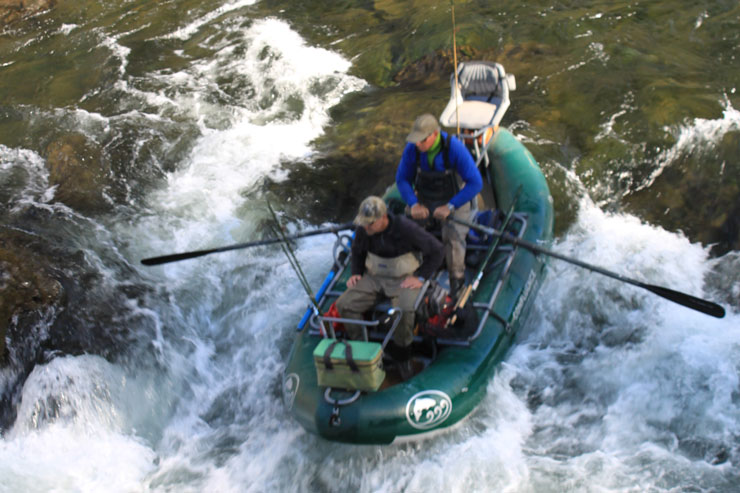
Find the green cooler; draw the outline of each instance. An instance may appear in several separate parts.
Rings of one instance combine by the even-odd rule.
[[[319,386],[341,389],[369,391],[377,391],[386,376],[382,363],[382,347],[380,343],[360,341],[342,341],[334,339],[325,338],[318,344],[313,353]]]

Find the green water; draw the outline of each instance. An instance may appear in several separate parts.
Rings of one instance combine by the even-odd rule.
[[[455,2],[455,16],[460,59],[479,58],[499,61],[517,77],[518,88],[505,122],[524,139],[547,173],[556,202],[558,232],[566,230],[583,192],[608,210],[624,210],[672,230],[682,230],[696,241],[718,245],[718,253],[738,246],[737,226],[730,214],[740,208],[737,122],[722,140],[682,148],[665,164],[664,154],[675,146],[681,129],[692,126],[697,119],[722,120],[724,109],[738,107],[740,8],[734,1],[675,1]],[[360,191],[347,182],[348,190],[337,189],[332,178],[348,160],[380,187],[392,177],[399,148],[413,115],[427,110],[438,114],[446,102],[451,68],[452,26],[451,4],[443,1],[279,1],[260,2],[224,14],[227,23],[249,25],[251,19],[272,16],[287,20],[309,43],[337,50],[353,60],[352,73],[372,83],[373,90],[348,98],[333,111],[334,125],[316,145],[326,153],[314,168],[295,171],[285,186],[289,189],[313,172],[326,177],[330,191],[315,191],[318,196],[347,195],[334,204],[309,211],[317,219],[349,216],[335,209]],[[212,10],[205,2],[183,0],[160,2],[62,2],[52,11],[6,29],[0,40],[1,75],[0,144],[41,151],[62,128],[52,110],[74,107],[110,116],[135,107],[119,102],[115,82],[125,77],[132,83],[155,71],[176,71],[211,54],[212,39],[224,36],[212,22],[186,40],[158,37]],[[99,30],[118,36],[121,45],[131,50],[124,67],[100,41]],[[248,94],[249,88],[237,81],[223,80],[221,98]],[[58,30],[64,25],[81,26],[66,34]],[[661,165],[667,169],[654,180],[650,178]],[[447,57],[436,56],[447,49]]]

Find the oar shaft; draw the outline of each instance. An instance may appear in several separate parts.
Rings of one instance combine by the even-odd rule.
[[[451,218],[452,220],[491,235],[495,235],[508,242],[525,248],[531,251],[544,254],[601,274],[648,290],[659,296],[674,302],[717,318],[722,318],[726,315],[724,308],[717,304],[709,301],[663,287],[644,283],[591,264],[563,255],[522,239],[517,238],[503,232],[474,223],[462,220]]]
[[[210,249],[179,253],[162,256],[143,259],[141,260],[142,264],[149,266],[167,263],[194,258],[211,254],[252,247],[261,246],[279,243],[289,240],[311,236],[330,233],[335,233],[344,230],[352,229],[352,223],[346,223],[341,225],[314,230],[296,234],[285,238],[271,238]]]

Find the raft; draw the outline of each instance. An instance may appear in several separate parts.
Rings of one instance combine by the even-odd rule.
[[[316,305],[310,306],[297,328],[295,340],[286,365],[283,381],[283,398],[285,405],[303,428],[328,440],[356,444],[387,444],[397,441],[418,439],[454,426],[470,414],[482,400],[499,364],[505,357],[526,321],[545,273],[547,257],[506,242],[494,240],[488,244],[468,246],[468,256],[472,257],[491,247],[492,254],[485,270],[472,263],[466,271],[466,282],[482,272],[480,281],[466,304],[476,315],[474,328],[462,337],[451,338],[416,335],[414,345],[415,375],[402,382],[392,370],[392,362],[379,389],[375,391],[339,389],[319,386],[314,351],[323,339],[333,335],[331,328],[337,320],[328,314],[332,304],[345,290],[350,273],[349,252],[352,235],[341,235],[334,249],[334,263],[316,294]],[[498,126],[502,107],[508,107],[508,91],[513,90],[514,78],[499,65],[487,62],[465,62],[458,71],[460,86],[453,86],[450,103],[458,107],[453,114],[447,108],[440,119],[441,125],[456,127],[458,117],[484,178],[483,210],[494,202],[499,211],[512,211],[505,231],[519,238],[545,247],[551,243],[553,227],[553,202],[543,173],[532,155],[512,133]],[[469,119],[459,110],[463,102],[481,102],[484,96],[491,109],[475,104]],[[382,310],[367,317],[378,320],[376,339],[382,338]],[[390,203],[398,194],[392,186],[384,197]],[[437,278],[441,285],[446,282],[446,271],[440,271]],[[479,95],[486,86],[496,89],[488,95]],[[465,94],[465,87],[478,89]]]

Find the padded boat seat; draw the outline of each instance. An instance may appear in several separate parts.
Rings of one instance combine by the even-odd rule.
[[[451,77],[451,94],[450,99],[439,120],[441,125],[447,127],[457,127],[459,117],[459,127],[463,129],[470,129],[477,130],[488,126],[493,127],[499,124],[510,103],[508,92],[515,89],[515,80],[513,75],[505,73],[503,66],[495,62],[477,61],[463,62],[458,66],[457,81],[454,74]]]
[[[493,120],[496,113],[497,105],[490,103],[481,101],[471,100],[464,101],[456,105],[454,100],[450,101],[440,117],[440,124],[446,127],[457,127],[457,119],[459,113],[460,124],[460,128],[465,129],[479,129],[493,124]]]

